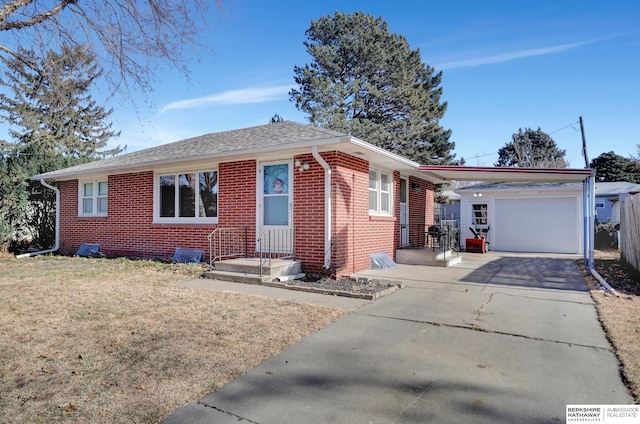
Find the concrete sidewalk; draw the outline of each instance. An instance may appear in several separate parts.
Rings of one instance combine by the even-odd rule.
[[[359,301],[354,312],[317,332],[240,376],[220,390],[180,409],[164,420],[164,424],[185,423],[407,423],[444,422],[511,423],[564,422],[566,404],[631,404],[632,400],[620,378],[617,361],[597,319],[595,308],[574,257],[500,254],[493,252],[485,255],[465,255],[462,264],[449,268],[402,266],[395,270],[372,271],[361,274],[403,281],[408,286],[375,302]]]

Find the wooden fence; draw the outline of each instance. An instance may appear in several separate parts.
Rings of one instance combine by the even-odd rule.
[[[620,207],[620,246],[621,258],[638,270],[640,270],[640,194],[636,194],[622,201]]]

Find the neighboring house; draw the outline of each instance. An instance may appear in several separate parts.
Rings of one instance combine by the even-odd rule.
[[[615,225],[620,223],[620,202],[633,195],[640,192],[640,184],[636,184],[628,182],[621,181],[619,182],[596,182],[595,187],[595,195],[596,217],[599,223],[605,224],[610,223]]]
[[[216,229],[237,229],[244,234],[247,253],[252,256],[258,249],[258,240],[267,230],[279,234],[286,230],[294,234],[295,256],[301,260],[304,272],[329,271],[336,274],[346,274],[370,268],[370,253],[385,252],[394,259],[396,249],[405,246],[424,247],[424,229],[433,223],[434,190],[432,182],[419,171],[419,164],[348,135],[326,129],[290,122],[282,122],[255,127],[210,134],[40,175],[32,178],[56,184],[60,191],[59,249],[62,254],[73,254],[82,243],[100,243],[105,255],[156,258],[170,258],[177,247],[206,250],[205,257],[209,258],[208,236]]]
[[[584,228],[583,187],[582,183],[495,182],[475,185],[455,190],[461,195],[460,205],[461,209],[460,225],[462,246],[465,239],[474,237],[469,227],[485,232],[491,250],[521,252],[560,253],[580,254],[582,248]]]
[[[441,193],[441,197],[448,199],[448,203],[440,203],[436,205],[436,213],[437,221],[454,222],[457,227],[460,222],[460,203],[461,195],[453,191],[448,190]]]

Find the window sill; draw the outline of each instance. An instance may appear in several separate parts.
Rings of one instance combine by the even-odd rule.
[[[108,218],[108,215],[104,214],[100,214],[102,215],[77,215],[77,218],[80,219],[104,219]]]
[[[218,220],[216,217],[215,219],[203,220],[174,219],[172,220],[161,220],[155,219],[152,221],[152,225],[169,225],[167,226],[176,225],[218,225]]]

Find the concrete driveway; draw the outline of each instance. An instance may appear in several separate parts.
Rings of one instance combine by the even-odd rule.
[[[404,281],[406,288],[358,308],[355,312],[315,333],[237,378],[222,389],[180,409],[164,420],[164,424],[185,423],[464,423],[539,423],[564,422],[566,404],[629,404],[633,401],[621,380],[617,361],[598,321],[595,308],[574,257],[556,255],[545,257],[491,252],[487,254],[465,254],[461,264],[449,268],[402,266],[395,270],[369,271],[360,275]]]

